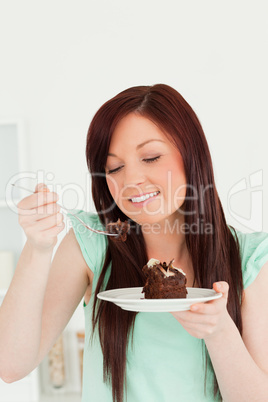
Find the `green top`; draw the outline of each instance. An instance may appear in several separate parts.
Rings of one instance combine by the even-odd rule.
[[[177,321],[170,313],[146,313],[137,313],[134,330],[133,345],[129,345],[127,356],[127,402],[214,402],[212,381],[206,382],[212,386],[207,388],[205,396],[204,391],[205,360],[204,355],[204,341],[191,336]],[[96,234],[83,227],[76,219],[70,215],[75,234],[86,262],[94,274],[92,296],[88,306],[84,304],[85,320],[85,339],[83,385],[82,402],[112,402],[111,387],[103,382],[103,358],[97,331],[92,344],[89,339],[92,331],[91,319],[94,293],[106,253],[107,241],[106,236]],[[268,234],[262,232],[258,233],[244,234],[237,231],[238,238],[241,248],[243,279],[245,288],[253,282],[261,268],[268,259]],[[75,211],[84,222],[97,229],[103,229],[97,215],[77,210]],[[209,370],[207,379],[214,378]]]

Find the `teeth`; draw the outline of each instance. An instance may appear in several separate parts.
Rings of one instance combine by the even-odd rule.
[[[144,202],[146,200],[159,194],[160,192],[161,191],[157,191],[152,193],[151,193],[138,197],[130,198],[130,201],[134,203]]]

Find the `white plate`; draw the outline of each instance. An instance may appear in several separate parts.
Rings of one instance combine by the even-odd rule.
[[[142,291],[143,287],[135,287],[133,288],[127,288],[115,289],[101,292],[96,296],[100,299],[114,303],[118,306],[125,310],[140,312],[169,312],[189,310],[191,305],[197,303],[204,302],[220,298],[223,293],[218,293],[211,289],[199,288],[187,288],[188,293],[187,298],[179,299],[145,299]]]

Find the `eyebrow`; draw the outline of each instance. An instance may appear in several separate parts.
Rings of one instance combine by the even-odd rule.
[[[164,143],[165,141],[158,139],[151,139],[146,141],[145,141],[142,143],[137,145],[136,150],[139,150],[140,149],[147,144],[154,141],[160,142]],[[112,153],[108,153],[108,156],[112,156],[116,157],[118,156]]]

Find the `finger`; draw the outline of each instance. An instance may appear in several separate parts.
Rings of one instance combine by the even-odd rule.
[[[40,183],[36,185],[35,189],[35,193],[39,192],[40,191],[45,191],[49,192],[50,191],[46,185],[47,184],[41,183]]]
[[[173,315],[177,318],[181,319],[185,321],[193,321],[194,319],[194,315],[213,315],[217,314],[217,313],[219,309],[215,302],[218,300],[213,301],[204,303],[197,303],[190,306],[189,310],[186,311],[176,312]]]
[[[187,310],[187,311],[180,312],[175,312],[171,313],[175,318],[181,322],[189,322],[189,323],[197,321],[202,321],[204,320],[199,313],[200,312],[192,312],[191,310]],[[213,315],[212,313],[211,315]]]
[[[55,202],[52,203],[48,204],[47,204],[40,207],[29,210],[29,214],[26,214],[27,210],[22,213],[23,216],[27,216],[27,223],[28,225],[54,215],[61,211],[61,207]]]
[[[65,223],[63,222],[60,223],[54,226],[38,232],[37,235],[39,238],[42,237],[47,239],[52,238],[55,236],[56,236],[61,232],[62,232],[65,227]]]
[[[190,306],[190,311],[193,313],[210,315],[214,315],[217,314],[218,310],[218,300],[214,300],[216,301],[212,301],[204,303],[200,303],[194,304]]]
[[[213,283],[213,288],[217,293],[221,293],[222,297],[219,299],[214,300],[203,303],[199,303],[191,305],[190,310],[197,313],[202,314],[206,314],[210,315],[217,314],[219,310],[219,307],[222,305],[223,301],[226,305],[226,301],[228,297],[228,294],[229,286],[227,282],[221,281],[223,282],[217,282]]]
[[[52,202],[54,203],[47,204],[43,206],[39,207],[34,211],[36,211],[36,215],[34,217],[36,222],[37,221],[38,221],[46,218],[56,214],[61,211],[61,207],[56,203]]]
[[[24,228],[30,227],[35,224],[50,217],[56,216],[61,211],[61,207],[57,204],[55,203],[51,203],[53,204],[48,204],[39,208],[35,209],[27,210],[23,210],[19,215],[19,224]]]
[[[48,231],[43,231],[42,233],[46,235],[48,235],[52,237],[56,236],[60,233],[62,232],[65,227],[65,223],[63,222],[60,223],[53,227],[47,230]]]
[[[42,232],[50,229],[61,224],[63,221],[63,215],[60,213],[58,213],[44,219],[40,220],[33,226],[34,225],[30,225],[26,228],[28,228],[28,230],[32,230],[33,227],[34,229],[34,231],[37,232]]]
[[[229,286],[228,283],[224,281],[219,281],[221,282],[217,282],[213,283],[213,289],[218,293],[222,293],[224,299],[225,297],[226,301],[228,297]]]
[[[21,212],[30,210],[35,209],[41,206],[55,202],[59,200],[59,195],[56,193],[52,192],[40,191],[42,192],[35,193],[27,197],[26,197],[19,202],[17,206],[20,211]]]
[[[57,215],[53,215],[38,222],[39,229],[40,231],[44,231],[48,229],[52,228],[59,225],[63,222],[63,215],[60,213],[55,214]]]
[[[183,325],[188,327],[189,328],[196,328],[197,324],[203,326],[210,325],[214,322],[215,316],[214,314],[204,314],[194,313],[189,310],[190,311],[185,312],[185,314],[181,314],[180,312],[172,313],[177,320]]]

